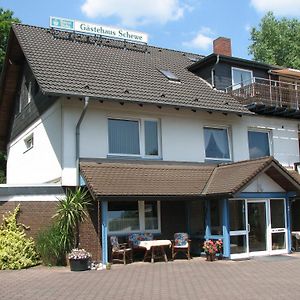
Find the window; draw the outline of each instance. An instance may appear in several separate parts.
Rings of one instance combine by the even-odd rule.
[[[24,84],[26,85],[27,93],[27,97],[25,105],[31,102],[32,98],[32,82],[30,81],[28,81]]]
[[[253,76],[253,72],[250,70],[248,70],[236,68],[233,67],[232,70],[232,80],[233,90],[241,88],[243,86],[251,84]]]
[[[139,127],[139,122],[137,121],[129,120],[109,119],[108,122],[109,147],[109,153],[118,154],[123,154],[140,155]]]
[[[108,233],[119,233],[142,232],[160,232],[160,201],[118,201],[114,202],[108,202]]]
[[[33,138],[33,134],[30,134],[29,136],[24,139],[25,147],[25,152],[33,148],[33,142],[34,142]]]
[[[132,231],[139,230],[140,226],[139,221],[139,215],[138,202],[127,202],[109,202],[108,209],[108,229],[110,232],[123,231],[129,232]]]
[[[229,147],[228,132],[227,128],[211,128],[205,127],[204,129],[205,151],[206,159],[226,160],[230,160],[230,152]]]
[[[175,81],[180,82],[179,78],[172,72],[169,70],[159,70],[161,73],[171,81]]]
[[[145,132],[145,155],[153,155],[158,156],[158,134],[157,121],[148,121],[148,120],[144,122]]]
[[[249,152],[250,159],[253,159],[265,156],[269,156],[270,154],[269,136],[269,132],[248,130],[248,134]]]
[[[109,155],[117,155],[138,156],[155,157],[159,156],[159,139],[158,120],[136,120],[114,119],[108,119],[108,135],[109,151]]]
[[[218,199],[211,199],[210,202],[210,221],[211,231],[211,235],[221,235],[223,234],[222,229],[222,200]]]

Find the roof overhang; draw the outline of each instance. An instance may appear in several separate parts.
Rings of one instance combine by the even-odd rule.
[[[300,79],[300,70],[288,68],[284,68],[286,69],[275,70],[271,70],[271,72],[270,73],[281,76],[284,76],[293,78]]]
[[[150,162],[140,161],[124,161],[102,160],[96,162],[86,161],[80,163],[80,169],[88,188],[95,199],[101,199],[118,200],[123,199],[140,200],[152,198],[162,199],[166,200],[171,199],[178,199],[182,200],[223,197],[235,197],[241,192],[263,172],[267,175],[287,192],[300,192],[300,179],[292,175],[272,157],[266,157],[261,159],[244,161],[233,163],[217,165],[208,165],[201,163]]]

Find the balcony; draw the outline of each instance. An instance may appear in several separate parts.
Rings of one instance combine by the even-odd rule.
[[[246,106],[249,110],[259,114],[280,116],[300,119],[300,112],[299,108],[300,102],[300,85],[290,83],[282,81],[271,80],[255,77],[248,82],[244,82],[243,84],[238,84],[226,88],[226,92],[231,94]]]

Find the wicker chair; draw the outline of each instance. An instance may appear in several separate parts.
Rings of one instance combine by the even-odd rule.
[[[110,237],[111,249],[112,249],[111,254],[111,261],[112,263],[116,262],[120,262],[124,263],[124,266],[126,263],[126,259],[131,262],[133,261],[132,256],[132,248],[128,247],[129,246],[125,243],[123,244],[119,244],[117,236],[112,236]]]
[[[190,254],[190,244],[191,240],[189,240],[188,235],[187,233],[175,233],[174,235],[174,239],[172,242],[172,259],[174,260],[177,253],[182,252],[187,256],[187,257],[189,261],[191,257]]]

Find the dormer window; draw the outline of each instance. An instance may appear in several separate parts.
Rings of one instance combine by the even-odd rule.
[[[160,69],[159,71],[166,77],[171,81],[176,82],[180,82],[180,80],[174,73],[169,70],[164,70]]]
[[[251,70],[243,69],[232,67],[232,88],[233,90],[238,89],[244,86],[248,85],[252,83],[253,73]]]

